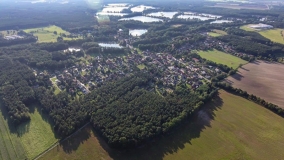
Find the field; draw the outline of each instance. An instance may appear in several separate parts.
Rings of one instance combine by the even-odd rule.
[[[272,29],[270,30],[260,31],[259,33],[263,36],[269,39],[274,42],[281,43],[279,44],[284,44],[284,37],[282,36],[283,30],[284,29]]]
[[[247,91],[248,93],[253,94],[262,98],[269,102],[273,103],[277,105],[280,107],[284,108],[284,98],[283,100],[284,92],[284,81],[283,83],[284,75],[281,73],[283,69],[284,71],[284,65],[282,64],[276,63],[272,63],[261,61],[256,61],[256,62],[245,65],[240,68],[239,67],[238,73],[230,77],[226,80],[227,82],[232,84],[234,86],[232,87],[240,88]]]
[[[96,16],[96,18],[99,24],[108,24],[110,21],[109,16],[105,15],[100,15]]]
[[[190,159],[199,160],[240,159],[255,159],[259,160],[276,159],[282,159],[284,155],[283,149],[284,145],[284,141],[282,134],[284,131],[284,119],[262,107],[250,101],[221,90],[219,96],[209,103],[192,118],[192,122],[183,125],[170,134],[162,137],[146,147],[142,147],[138,149],[123,152],[109,149],[101,139],[97,139],[93,133],[87,132],[82,132],[71,140],[52,150],[42,157],[42,159],[63,159],[67,157],[66,159],[106,159],[123,160],[127,159],[132,160],[186,160]],[[78,142],[80,138],[82,142]]]
[[[213,30],[207,34],[213,37],[217,37],[225,35],[226,35],[228,34],[224,31],[220,30],[213,29],[215,30]]]
[[[201,57],[206,59],[217,63],[226,65],[235,69],[239,67],[240,64],[245,64],[248,62],[246,61],[241,59],[235,56],[219,51],[214,49],[215,50],[203,51],[198,51],[198,53]]]
[[[66,31],[61,28],[54,25],[50,26],[41,28],[36,28],[28,29],[24,30],[24,32],[31,33],[33,33],[33,35],[38,37],[38,43],[52,42],[56,42],[58,37],[60,36],[60,34],[70,35],[70,33]],[[66,40],[70,40],[75,39],[77,38],[68,38],[65,37],[62,39]],[[56,33],[58,34],[54,34],[54,31],[58,32]],[[79,38],[81,38],[80,36]]]
[[[249,27],[249,25],[244,25],[246,26],[241,26],[240,28],[247,31],[253,31],[257,32],[263,36],[269,39],[274,42],[281,43],[279,44],[284,44],[284,36],[283,38],[284,33],[284,29],[279,29],[279,28],[267,30],[255,30]]]
[[[2,158],[6,160],[22,159],[26,158],[31,159],[35,157],[42,152],[48,148],[54,143],[58,141],[52,129],[51,122],[49,122],[47,115],[40,113],[40,109],[36,105],[32,105],[30,108],[30,112],[31,120],[28,122],[22,124],[15,128],[13,124],[9,124],[7,112],[5,108],[1,108],[0,123],[2,138],[2,140],[0,136],[0,141],[4,140],[5,144],[0,146]],[[3,126],[7,129],[5,131]]]
[[[213,6],[210,7],[224,8],[235,9],[241,10],[239,9],[244,9],[259,10],[269,10],[270,8],[268,6],[264,5],[256,5],[244,4],[238,5],[231,3],[233,4],[229,3],[219,3]]]
[[[0,109],[1,107],[0,114],[0,159],[3,160],[21,160],[26,158],[25,150],[24,149],[19,136],[18,138],[17,129],[12,125],[8,125],[8,123],[6,113],[7,112],[1,103],[0,101]],[[5,116],[2,115],[4,114]]]

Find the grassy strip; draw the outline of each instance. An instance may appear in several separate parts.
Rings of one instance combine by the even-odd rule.
[[[232,67],[234,69],[238,68],[240,64],[245,64],[248,62],[246,61],[241,59],[241,58],[234,56],[233,55],[222,52],[215,49],[211,50],[205,51],[199,51],[197,52],[201,57],[214,62],[220,64],[227,65],[228,67]]]

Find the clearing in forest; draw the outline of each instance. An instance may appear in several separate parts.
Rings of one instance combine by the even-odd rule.
[[[226,82],[230,83],[233,87],[238,88],[239,88],[246,91],[251,94],[253,94],[271,103],[273,103],[277,105],[282,108],[284,108],[284,74],[280,73],[284,70],[284,65],[279,63],[274,63],[262,61],[256,61],[252,63],[250,63],[239,68],[238,72],[234,75],[226,79]]]
[[[224,31],[215,29],[208,33],[208,35],[210,35],[212,37],[217,37],[226,35],[228,34]]]
[[[260,30],[256,30],[249,27],[249,25],[247,25],[240,27],[240,28],[247,31],[252,31],[257,32],[263,36],[264,37],[271,40],[272,42],[281,43],[279,44],[284,44],[284,29],[274,28],[276,29]]]
[[[23,123],[16,127],[8,120],[8,113],[5,107],[1,106],[0,117],[0,159],[7,160],[12,159],[10,160],[14,160],[21,159],[19,160],[28,159],[32,159],[47,149],[52,145],[60,139],[54,134],[52,127],[52,123],[49,119],[47,114],[41,113],[40,108],[35,105],[29,106],[30,110],[30,114],[31,120],[28,122]]]
[[[38,37],[38,43],[45,43],[52,42],[56,42],[58,37],[62,36],[64,40],[71,40],[80,39],[83,37],[71,38],[63,37],[64,33],[67,37],[67,35],[70,35],[70,33],[57,26],[53,25],[52,26],[37,28],[27,29],[23,31],[27,33],[32,33],[33,35]]]
[[[214,62],[219,64],[223,64],[229,66],[227,67],[231,67],[235,69],[239,67],[240,64],[244,64],[248,63],[248,62],[230,54],[224,53],[226,52],[219,51],[215,49],[211,50],[205,51],[199,51],[197,52],[201,57]]]
[[[284,119],[270,111],[259,105],[240,97],[221,90],[219,95],[210,102],[205,105],[202,110],[192,117],[191,121],[176,129],[170,134],[155,140],[155,142],[141,148],[123,152],[110,149],[100,138],[98,139],[90,129],[80,132],[75,136],[47,153],[41,159],[86,159],[108,159],[123,160],[127,159],[136,160],[186,160],[190,159],[201,160],[212,159],[210,160],[225,159],[256,159],[260,160],[275,159],[282,159],[284,155],[283,149],[284,147],[284,141],[282,134],[284,131]]]

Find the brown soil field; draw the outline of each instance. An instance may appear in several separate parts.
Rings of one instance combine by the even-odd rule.
[[[225,81],[229,83],[234,87],[239,88],[246,91],[251,94],[253,94],[269,102],[277,105],[282,108],[284,108],[284,75],[283,73],[284,69],[284,65],[279,63],[275,63],[260,61],[255,61],[255,62],[247,64],[239,68],[238,72],[234,75],[226,79]]]

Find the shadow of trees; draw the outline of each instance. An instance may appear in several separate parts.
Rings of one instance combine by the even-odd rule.
[[[1,101],[0,99],[0,107],[2,114],[3,117],[6,122],[7,120],[8,126],[10,133],[15,134],[19,137],[20,137],[29,132],[30,130],[31,119],[30,121],[28,121],[24,122],[18,125],[15,125],[12,121],[9,116],[8,110],[7,109]],[[50,126],[53,130],[53,121],[48,114],[48,113],[43,112],[41,109],[40,104],[35,102],[36,103],[29,104],[28,106],[30,115],[31,114],[35,114],[36,110],[38,111],[42,119],[43,120],[49,124],[50,124]],[[54,133],[56,138],[60,138],[55,132]]]
[[[60,144],[62,147],[64,152],[69,154],[78,149],[78,147],[90,138],[92,133],[92,131],[91,133],[92,127],[88,126],[86,127],[85,127],[81,130],[76,133],[77,134],[72,135],[72,137],[66,139],[60,142]]]
[[[216,116],[214,112],[221,109],[222,103],[223,105],[223,101],[218,95],[214,99],[204,105],[200,110],[195,113],[183,124],[167,135],[163,135],[155,139],[144,146],[139,148],[128,150],[117,150],[109,148],[107,144],[103,140],[99,138],[99,141],[101,145],[109,154],[114,160],[146,160],[144,159],[151,160],[162,160],[165,155],[171,154],[176,152],[181,149],[184,149],[186,144],[190,144],[193,139],[199,138],[201,133],[208,127],[211,127],[211,122],[214,118]]]

